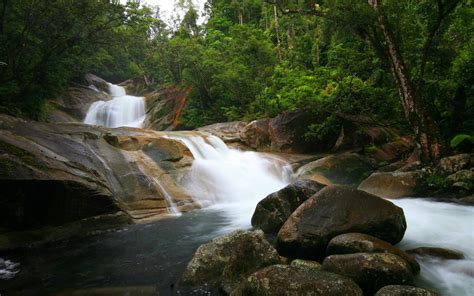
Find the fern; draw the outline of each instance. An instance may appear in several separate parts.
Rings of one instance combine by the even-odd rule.
[[[454,137],[453,138],[450,143],[451,148],[455,148],[460,145],[463,141],[467,140],[471,142],[472,143],[474,143],[474,136],[469,135],[465,134],[459,134]]]

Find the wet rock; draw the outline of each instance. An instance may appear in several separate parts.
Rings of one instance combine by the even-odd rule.
[[[471,162],[471,156],[468,154],[460,154],[456,155],[447,157],[441,159],[439,163],[439,166],[442,171],[447,174],[452,174],[458,171],[468,168]]]
[[[263,119],[259,120],[255,120],[246,125],[240,132],[239,135],[242,141],[249,146],[255,149],[265,150],[269,148],[271,143],[270,136],[268,131],[270,119]]]
[[[401,250],[384,241],[372,236],[360,233],[348,233],[346,234],[342,234],[335,237],[330,241],[327,247],[326,255],[361,253],[392,253],[404,259],[409,263],[414,274],[420,273],[420,266],[413,257]]]
[[[444,248],[430,247],[418,247],[420,248],[410,249],[412,250],[407,250],[407,253],[418,256],[427,256],[434,257],[442,259],[451,260],[457,260],[464,259],[465,257],[463,253],[459,251]]]
[[[403,237],[406,227],[406,223],[403,210],[390,202],[373,195],[349,187],[332,185],[321,190],[301,205],[288,219],[279,231],[277,239],[277,249],[281,255],[292,258],[315,259],[320,259],[324,257],[327,245],[332,238],[343,233],[358,232],[368,234],[394,244],[399,242]]]
[[[199,207],[188,194],[178,187],[176,183],[185,172],[190,160],[190,152],[180,142],[166,138],[164,134],[146,130],[122,128],[116,129],[80,124],[51,124],[25,121],[0,114],[0,183],[3,189],[0,195],[0,227],[12,227],[16,229],[29,229],[47,226],[54,226],[94,216],[124,211],[132,221],[139,222],[162,218],[168,214],[168,195],[180,210],[190,210]]]
[[[438,296],[438,294],[431,291],[416,287],[405,285],[389,285],[380,289],[375,295],[376,296]]]
[[[233,296],[262,295],[276,295],[274,296],[292,295],[337,296],[343,295],[352,296],[363,295],[361,289],[351,280],[345,277],[335,274],[311,268],[299,266],[278,265],[274,265],[258,271],[242,281],[236,289],[230,294]]]
[[[243,129],[247,126],[247,122],[237,121],[232,122],[218,123],[198,128],[197,131],[206,132],[221,138],[225,143],[238,142],[240,141],[240,134]]]
[[[470,184],[474,183],[474,171],[472,170],[461,170],[447,177],[447,179],[453,183],[460,182],[470,183]]]
[[[421,178],[421,174],[418,172],[377,172],[372,174],[359,185],[358,189],[384,198],[397,198],[414,196],[416,187],[419,179]]]
[[[310,123],[309,115],[301,110],[295,110],[293,111],[287,111],[274,118],[269,121],[268,131],[271,142],[271,147],[273,151],[282,151],[293,152],[304,151],[306,147],[302,138],[301,137],[301,127],[305,127]]]
[[[384,286],[391,285],[408,285],[413,283],[414,277],[410,267],[404,259],[396,255],[389,253],[355,253],[357,254],[332,255],[325,258],[322,264],[322,269],[331,272],[345,276],[355,281],[362,289],[366,293],[370,294],[374,293]]]
[[[261,229],[266,233],[276,234],[288,218],[294,211],[299,206],[311,196],[324,187],[324,185],[311,180],[301,180],[287,186],[279,191],[271,194],[266,197],[257,204],[255,211],[252,217],[252,226]]]
[[[261,230],[253,231],[244,231],[240,230],[219,237],[199,247],[194,256],[188,265],[182,276],[182,283],[186,286],[198,287],[207,285],[212,286],[218,285],[225,292],[230,293],[238,284],[242,280],[249,275],[260,269],[271,265],[280,263],[281,260],[276,251],[266,240]]]
[[[299,168],[296,174],[298,178],[314,180],[323,184],[328,185],[336,184],[356,186],[374,170],[374,168],[370,161],[361,155],[354,153],[345,153],[341,154],[331,155],[309,163]]]

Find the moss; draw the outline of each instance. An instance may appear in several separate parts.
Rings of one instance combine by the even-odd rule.
[[[46,168],[45,167],[42,163],[38,161],[37,157],[33,154],[25,150],[11,144],[4,142],[0,142],[0,152],[2,151],[5,153],[15,156],[20,159],[23,163],[27,164],[27,165],[42,169]],[[8,166],[6,167],[11,167],[11,163],[13,163],[9,160],[10,163],[6,165]],[[18,165],[13,162],[14,165],[14,166]]]

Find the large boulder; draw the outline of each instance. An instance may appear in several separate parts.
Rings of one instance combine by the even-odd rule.
[[[369,234],[393,244],[398,243],[402,239],[406,229],[406,223],[403,210],[392,203],[376,196],[345,186],[332,185],[321,190],[301,205],[288,219],[279,231],[277,239],[277,249],[281,255],[292,258],[315,259],[320,259],[324,257],[327,245],[332,238],[340,234],[354,232]]]
[[[374,169],[373,164],[366,158],[356,153],[343,153],[328,156],[309,163],[299,168],[296,173],[297,177],[303,179],[308,179],[316,181],[326,185],[331,185],[335,184],[356,186],[369,175]]]
[[[260,270],[241,282],[239,286],[232,292],[231,296],[243,296],[252,295],[257,296],[272,295],[276,296],[293,295],[334,296],[338,296],[342,295],[353,296],[363,295],[361,289],[351,280],[345,277],[335,274],[311,268],[300,266],[274,265]]]
[[[417,172],[399,172],[376,172],[372,174],[359,185],[357,189],[385,198],[393,198],[410,197],[414,196],[416,187],[421,177],[421,173]]]
[[[402,258],[396,255],[389,253],[355,253],[357,254],[332,255],[325,258],[322,264],[322,269],[331,272],[345,276],[352,279],[361,287],[363,291],[369,294],[373,294],[381,288],[387,285],[403,285],[412,284],[414,280],[414,276],[408,263]]]
[[[253,231],[244,231],[240,230],[219,237],[199,247],[193,258],[189,263],[181,278],[181,282],[184,286],[199,287],[209,286],[212,287],[218,285],[220,289],[229,294],[238,284],[238,283],[249,275],[264,267],[280,263],[281,259],[275,249],[265,239],[264,234],[261,230]]]
[[[327,247],[327,255],[341,254],[364,253],[392,253],[406,260],[410,265],[414,274],[420,273],[420,267],[416,260],[412,256],[384,241],[370,235],[359,233],[348,233],[346,234],[342,234],[335,237],[330,241]]]
[[[192,161],[191,154],[181,142],[168,138],[164,133],[128,128],[111,129],[81,124],[51,124],[26,121],[8,116],[0,115],[0,182],[3,188],[0,194],[0,227],[27,229],[57,225],[93,216],[121,211],[125,211],[132,222],[140,222],[158,219],[169,215],[171,206],[175,206],[182,211],[190,210],[199,207],[193,200],[191,196],[176,185]]]
[[[285,112],[274,118],[269,121],[268,131],[271,142],[271,147],[273,151],[280,151],[295,152],[308,150],[306,146],[303,142],[302,127],[306,127],[311,121],[310,116],[301,110],[294,110]]]
[[[410,153],[411,150],[413,150],[414,142],[412,137],[401,137],[394,141],[384,144],[379,147],[377,147],[371,151],[368,149],[372,157],[379,161],[393,162],[394,161],[400,159]]]
[[[269,149],[271,142],[268,130],[269,126],[270,119],[262,119],[260,120],[255,120],[246,125],[240,132],[239,135],[242,141],[243,142],[250,147],[261,150],[265,150]]]
[[[262,230],[267,233],[277,234],[281,227],[292,213],[304,202],[311,196],[323,188],[325,186],[312,180],[299,180],[276,192],[269,195],[259,202],[257,205],[251,221],[253,226]]]
[[[198,128],[197,131],[209,133],[216,136],[220,138],[227,143],[239,142],[241,140],[240,135],[241,131],[247,126],[247,122],[237,121],[232,121],[234,122],[217,123],[210,125]]]
[[[406,285],[389,285],[380,289],[375,295],[376,296],[438,296],[438,294],[434,292],[420,288]]]

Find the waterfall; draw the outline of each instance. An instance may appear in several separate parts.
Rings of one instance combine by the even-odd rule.
[[[93,103],[90,107],[84,120],[84,124],[101,125],[113,128],[125,126],[128,127],[141,127],[145,118],[145,102],[143,97],[139,97],[127,95],[125,89],[122,87],[117,85],[109,84],[109,93],[113,98],[109,101],[98,101]]]
[[[220,138],[211,135],[203,136],[193,135],[184,137],[182,134],[174,137],[179,139],[189,148],[195,159],[190,170],[182,182],[184,187],[195,200],[208,209],[222,211],[230,221],[230,228],[250,228],[250,221],[257,203],[267,195],[283,188],[291,182],[292,171],[290,165],[281,159],[254,152],[244,151],[229,148]]]

